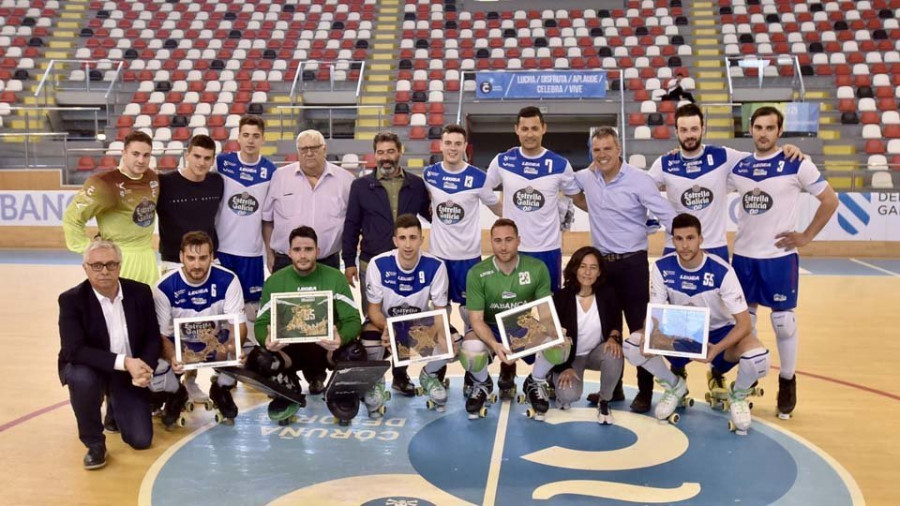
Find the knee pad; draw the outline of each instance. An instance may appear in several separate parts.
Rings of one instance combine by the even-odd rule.
[[[627,339],[623,341],[622,350],[623,348],[623,354],[628,361],[634,366],[638,367],[644,364],[649,359],[643,356],[640,345],[635,342],[641,338],[639,333],[632,333],[632,335]]]
[[[541,354],[546,361],[555,366],[565,363],[568,359],[570,355],[572,346],[571,345],[571,341],[567,337],[562,344],[542,350]]]
[[[169,363],[161,358],[158,362],[157,367],[152,376],[149,388],[151,392],[164,392],[173,393],[178,391],[179,381]]]
[[[382,332],[374,330],[363,330],[359,340],[364,347],[368,360],[381,360],[384,358],[385,350],[381,341]]]
[[[757,348],[745,352],[740,358],[738,368],[739,376],[745,376],[748,382],[752,383],[767,375],[770,365],[770,352],[764,348]]]
[[[272,376],[284,370],[286,365],[284,359],[280,354],[271,352],[260,346],[255,346],[247,356],[246,365],[247,369],[268,376]]]
[[[793,311],[773,311],[771,314],[771,320],[777,341],[793,339],[797,336],[797,329],[796,316]]]
[[[359,340],[354,340],[344,345],[343,345],[335,351],[332,356],[334,362],[351,362],[364,361],[368,359],[365,347],[362,344]]]
[[[490,362],[490,354],[485,345],[480,341],[471,340],[463,342],[458,356],[460,363],[465,370],[472,373],[476,373],[486,369]]]

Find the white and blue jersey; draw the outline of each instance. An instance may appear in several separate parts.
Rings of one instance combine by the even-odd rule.
[[[574,173],[571,165],[567,159],[547,149],[538,157],[529,157],[522,154],[521,149],[517,147],[496,156],[488,168],[486,186],[492,189],[502,184],[503,190],[503,216],[516,222],[521,238],[520,252],[545,252],[561,248],[561,225],[559,213],[559,191],[567,195],[577,195],[581,190],[575,182]]]
[[[246,318],[243,312],[244,304],[240,282],[234,273],[222,267],[212,265],[206,279],[197,285],[187,281],[181,268],[171,271],[160,279],[153,291],[156,312],[161,334],[174,340],[174,319],[179,318],[236,314],[240,323],[244,323]]]
[[[257,163],[252,165],[241,161],[238,151],[219,155],[216,160],[217,171],[223,176],[224,184],[223,199],[217,216],[216,229],[219,240],[219,251],[240,256],[262,256],[265,252],[261,232],[261,209],[268,190],[269,183],[276,169],[275,165],[265,157],[261,157]]]
[[[366,292],[369,303],[381,303],[382,312],[385,317],[401,316],[430,310],[429,300],[433,307],[447,307],[447,296],[448,284],[446,268],[441,260],[425,252],[420,253],[419,261],[413,269],[408,271],[400,268],[396,249],[372,258],[369,262],[366,274]]]
[[[481,239],[480,206],[482,202],[488,206],[497,204],[498,198],[491,188],[486,185],[487,177],[485,172],[471,165],[466,165],[461,171],[451,171],[445,168],[442,162],[426,167],[423,171],[423,179],[431,198],[432,214],[432,226],[429,238],[430,253],[444,260],[467,260],[481,257]]]
[[[734,166],[747,156],[747,153],[737,151],[726,147],[705,145],[698,157],[686,158],[680,153],[662,155],[654,162],[648,173],[659,186],[665,186],[666,196],[677,213],[689,213],[698,218],[702,226],[703,248],[711,250],[727,247],[726,235],[728,178]],[[666,247],[672,248],[671,234],[667,234]]]
[[[787,250],[775,246],[777,233],[796,231],[801,191],[806,191],[815,196],[825,190],[828,185],[815,165],[807,160],[790,161],[780,149],[770,157],[758,158],[752,155],[745,158],[732,169],[728,185],[739,193],[738,228],[734,245],[734,255],[757,259],[772,259],[795,253],[797,249]]]

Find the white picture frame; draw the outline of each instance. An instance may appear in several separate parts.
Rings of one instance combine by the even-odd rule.
[[[334,323],[333,314],[333,293],[329,291],[301,291],[297,292],[284,292],[271,294],[270,299],[271,322],[270,327],[272,341],[289,344],[317,342],[323,340],[331,340]]]
[[[535,354],[542,350],[562,344],[565,339],[551,295],[498,313],[495,317],[502,344],[508,350],[507,359],[513,360]],[[528,317],[533,327],[529,330],[522,322],[522,317]],[[526,332],[524,336],[519,336],[522,332]]]
[[[240,365],[241,351],[239,318],[238,314],[227,314],[179,318],[174,318],[173,323],[175,334],[175,348],[176,360],[182,363],[184,370],[192,370],[213,367],[235,366]],[[228,329],[228,335],[223,342],[221,336],[222,329]],[[207,342],[203,343],[202,338],[196,336],[202,332],[207,335]],[[202,348],[194,344],[198,342],[202,344]],[[213,358],[208,356],[215,352]],[[215,335],[209,337],[210,332]]]
[[[685,306],[649,303],[647,308],[642,349],[645,353],[650,354],[693,359],[705,359],[708,351],[710,313],[708,307]]]
[[[454,352],[447,310],[439,309],[406,315],[387,318],[387,326],[393,360],[396,366],[405,366],[415,363],[425,363],[437,360],[454,358]],[[420,339],[415,346],[404,345],[403,340],[408,342],[408,337],[415,327],[423,327],[417,331],[425,332],[426,339],[424,345]],[[430,353],[425,352],[430,349]]]

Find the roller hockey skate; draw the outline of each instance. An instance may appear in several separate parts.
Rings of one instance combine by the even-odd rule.
[[[470,373],[467,370],[464,375],[463,396],[464,398],[468,399],[472,391],[475,381]]]
[[[728,409],[728,405],[730,393],[728,389],[725,385],[725,379],[723,375],[711,369],[707,371],[708,389],[704,397],[711,409],[725,410]]]
[[[393,378],[391,388],[401,394],[408,397],[412,397],[416,395],[416,387],[410,380],[408,374],[404,373],[397,373]]]
[[[281,426],[285,426],[290,424],[297,419],[295,416],[300,407],[304,407],[306,404],[305,397],[302,393],[302,387],[295,371],[282,371],[270,379],[282,390],[272,390],[278,396],[270,402],[268,406],[268,415],[271,420],[275,421]],[[289,392],[294,398],[299,397],[303,402],[298,402],[293,398],[285,396],[283,392]]]
[[[732,385],[732,389],[729,395],[729,409],[730,413],[729,430],[739,435],[747,435],[747,431],[751,424],[751,414],[750,403],[746,400],[753,388],[745,390],[735,389]]]
[[[779,376],[779,389],[777,399],[778,418],[784,420],[791,419],[793,411],[796,405],[796,375],[789,379],[785,379]]]
[[[521,404],[528,402],[530,407],[526,409],[526,416],[537,421],[544,421],[546,412],[549,410],[549,397],[547,391],[547,380],[535,380],[530,374],[525,380],[523,386],[523,393],[517,396],[517,402]]]
[[[208,410],[212,410],[212,405],[207,394],[200,389],[196,382],[196,370],[191,375],[189,371],[185,373],[183,383],[187,391],[190,402],[195,405],[202,405]]]
[[[326,405],[337,423],[341,426],[349,426],[358,413],[361,400],[370,389],[377,383],[383,384],[383,378],[390,365],[388,361],[337,361],[334,370],[325,387],[324,394]]]
[[[238,409],[231,394],[233,386],[220,386],[217,382],[217,376],[213,376],[209,392],[210,401],[217,410],[215,417],[216,423],[223,423],[230,425],[234,425],[234,419],[238,414]]]
[[[673,425],[678,423],[680,419],[680,415],[675,412],[676,408],[683,407],[693,406],[694,402],[693,398],[688,397],[688,390],[684,379],[678,376],[676,384],[673,385],[663,380],[658,380],[658,382],[665,390],[662,399],[657,403],[654,414],[657,419],[661,421],[666,420]]]
[[[434,409],[440,412],[444,412],[447,399],[447,391],[437,373],[433,375],[429,373],[423,368],[420,373],[419,377],[420,385],[416,390],[417,395],[421,396],[427,394],[429,398],[426,401],[426,406],[429,410]]]
[[[190,405],[187,390],[183,384],[179,384],[178,390],[174,393],[168,395],[163,408],[161,419],[166,429],[170,429],[174,426],[182,427],[186,424],[186,419],[182,412]]]
[[[448,389],[450,385],[450,381],[449,378],[446,378],[447,368],[446,364],[435,373],[438,378],[445,389]]]
[[[484,383],[473,380],[470,393],[466,401],[466,409],[469,420],[486,417],[488,406],[497,402],[498,398],[497,394],[493,392],[493,382],[489,375]]]
[[[386,411],[385,402],[390,399],[391,393],[385,388],[385,384],[383,378],[373,385],[371,389],[365,393],[363,400],[366,406],[369,418],[376,419],[383,417]]]
[[[499,396],[501,400],[512,400],[516,398],[516,386],[515,382],[516,374],[516,368],[515,364],[508,365],[502,363],[497,385],[500,392]]]

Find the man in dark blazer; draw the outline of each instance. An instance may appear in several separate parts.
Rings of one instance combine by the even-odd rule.
[[[379,132],[372,141],[376,159],[376,168],[370,175],[356,179],[351,185],[342,238],[342,256],[345,267],[345,274],[350,285],[355,287],[355,281],[360,282],[361,306],[364,315],[368,310],[365,275],[368,262],[372,257],[393,249],[394,221],[397,216],[404,214],[419,215],[430,221],[430,198],[422,178],[403,169],[400,164],[403,149],[401,140],[394,132]],[[415,395],[415,387],[409,380],[405,367],[395,367],[392,372],[394,389],[407,396]],[[357,268],[357,250],[359,250],[359,265]]]
[[[118,426],[124,441],[137,450],[151,446],[152,430],[149,385],[160,355],[161,341],[151,289],[145,284],[119,277],[122,256],[119,248],[112,242],[98,238],[85,249],[83,267],[88,279],[59,296],[59,329],[61,345],[58,361],[60,379],[63,385],[68,385],[71,403],[76,417],[80,439],[88,449],[83,462],[86,469],[97,469],[106,465],[106,449],[101,418],[101,406],[104,396],[108,392]]]

